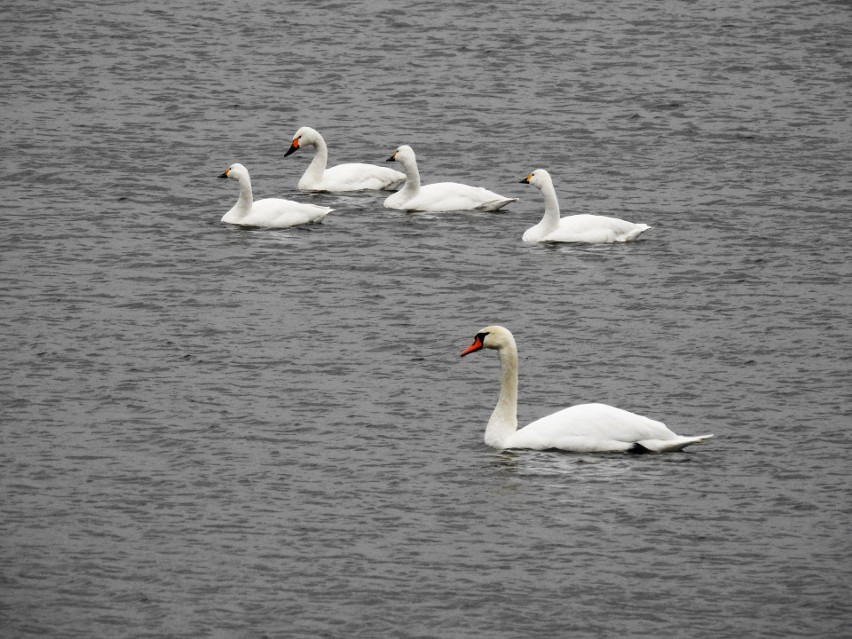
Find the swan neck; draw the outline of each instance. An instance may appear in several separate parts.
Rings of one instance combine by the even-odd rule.
[[[240,175],[239,180],[239,196],[236,204],[233,208],[241,215],[245,215],[251,210],[253,202],[253,197],[251,183],[249,177],[246,175]]]
[[[321,179],[327,167],[328,153],[328,148],[323,138],[319,137],[312,143],[315,149],[313,158],[304,175],[316,181]]]
[[[486,444],[498,448],[505,448],[507,440],[517,431],[518,358],[517,351],[514,343],[500,349],[499,353],[501,365],[501,386],[497,404],[487,425],[485,436]]]
[[[421,182],[419,172],[416,161],[408,161],[402,164],[403,166],[406,177],[405,185],[401,191],[410,194],[415,194],[420,190]]]
[[[545,204],[545,211],[541,222],[550,228],[555,228],[559,225],[560,215],[560,210],[555,189],[551,181],[541,186],[541,191],[543,195]]]

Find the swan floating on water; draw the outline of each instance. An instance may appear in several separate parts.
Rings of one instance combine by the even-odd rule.
[[[636,224],[616,218],[586,214],[568,216],[560,218],[560,212],[556,194],[550,174],[545,169],[537,169],[520,181],[532,185],[542,192],[545,202],[544,216],[538,224],[528,229],[522,236],[524,242],[569,242],[602,243],[625,242],[633,240],[651,227],[645,224]]]
[[[244,226],[275,228],[281,228],[321,221],[332,209],[311,204],[276,198],[253,200],[251,184],[249,173],[245,166],[235,162],[218,177],[236,179],[239,183],[240,192],[237,202],[222,218],[221,222]]]
[[[436,183],[422,186],[414,152],[410,146],[404,145],[399,147],[386,161],[399,161],[405,171],[405,184],[402,189],[386,198],[384,205],[388,208],[411,211],[444,211],[467,210],[495,211],[517,200],[517,198],[508,198],[483,188],[451,182]]]
[[[498,401],[486,427],[484,440],[487,445],[501,450],[508,449],[560,450],[585,453],[598,452],[672,452],[713,437],[708,435],[690,437],[677,435],[660,422],[614,407],[598,403],[575,405],[539,419],[518,430],[517,421],[518,357],[516,343],[510,331],[503,326],[488,326],[479,331],[472,344],[461,353],[462,357],[484,348],[497,349],[501,364],[501,387]]]
[[[328,151],[326,143],[318,131],[309,127],[301,127],[294,134],[291,145],[286,153],[285,157],[306,146],[313,146],[315,150],[314,157],[298,183],[298,189],[306,191],[322,191],[341,192],[363,190],[396,190],[405,180],[405,175],[391,168],[363,163],[345,163],[327,169]]]

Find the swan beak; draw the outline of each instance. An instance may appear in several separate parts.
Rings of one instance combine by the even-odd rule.
[[[386,162],[395,162],[396,160],[397,152],[394,152],[391,156],[386,159]]]
[[[519,181],[519,183],[531,184],[530,183],[530,182],[533,176],[531,175],[533,174],[528,174],[526,177]]]
[[[292,141],[291,145],[286,153],[284,157],[288,156],[300,148],[298,137]]]
[[[464,350],[460,355],[461,358],[471,353],[479,350],[483,348],[483,339],[481,335],[477,335],[474,339],[473,343]]]
[[[219,177],[220,178],[227,178],[229,177],[230,169],[231,168],[227,168]]]

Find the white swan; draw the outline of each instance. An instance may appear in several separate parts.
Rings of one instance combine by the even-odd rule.
[[[363,163],[347,163],[327,168],[328,150],[326,143],[318,131],[309,127],[301,127],[294,134],[291,145],[284,157],[288,156],[304,146],[315,146],[314,157],[298,183],[298,188],[307,191],[326,191],[339,192],[363,190],[396,190],[405,180],[404,174],[391,168]]]
[[[384,205],[388,208],[404,210],[431,211],[476,210],[489,211],[497,210],[517,200],[517,198],[507,198],[484,188],[449,182],[438,183],[422,186],[414,152],[410,146],[404,145],[399,147],[386,161],[399,161],[404,168],[406,180],[403,188],[386,199]]]
[[[332,209],[311,204],[276,198],[253,200],[249,171],[241,164],[235,162],[218,177],[239,180],[240,192],[237,202],[223,217],[220,221],[237,225],[259,227],[280,228],[321,221]]]
[[[660,422],[617,408],[597,403],[572,406],[537,420],[517,431],[518,354],[514,338],[509,330],[501,326],[487,326],[475,336],[473,343],[462,352],[461,357],[484,348],[497,349],[501,364],[501,387],[498,401],[486,428],[484,440],[487,445],[499,449],[532,449],[539,450],[558,449],[575,452],[661,452],[678,451],[687,446],[714,437],[710,435],[690,437],[678,436]]]
[[[541,191],[545,200],[545,209],[544,216],[538,224],[528,229],[522,236],[524,242],[570,242],[603,243],[624,242],[632,240],[651,227],[645,224],[636,224],[616,218],[586,214],[561,217],[556,194],[550,174],[545,169],[537,169],[525,177],[521,182],[533,185]]]

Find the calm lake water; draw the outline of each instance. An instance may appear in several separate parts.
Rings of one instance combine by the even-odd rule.
[[[852,9],[847,2],[766,0],[430,3],[402,1],[284,3],[261,0],[201,6],[190,2],[29,2],[5,9],[0,30],[0,124],[3,153],[0,319],[0,636],[11,638],[173,637],[654,638],[849,637],[852,624],[852,471],[852,229]],[[677,454],[636,456],[493,451],[481,439],[499,390],[498,360],[492,351],[458,359],[479,327],[506,324],[520,344],[520,423],[571,404],[598,400],[662,420],[680,434],[715,433],[717,438]],[[382,162],[401,143],[415,147],[424,183],[448,180],[480,185],[521,201],[498,213],[405,214],[383,208],[384,193],[302,194],[295,188],[311,154],[283,155],[301,125],[317,127],[329,143],[331,162]],[[609,246],[529,246],[519,238],[542,217],[542,195],[517,181],[537,167],[551,171],[564,213],[605,213],[654,226],[635,243]],[[256,197],[285,197],[335,207],[322,224],[287,230],[241,230],[218,222],[237,199],[237,184],[216,178],[233,161],[249,167]]]

